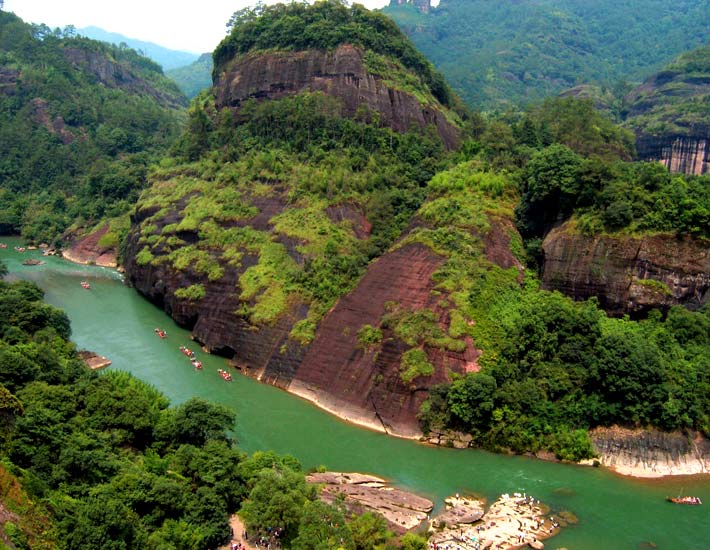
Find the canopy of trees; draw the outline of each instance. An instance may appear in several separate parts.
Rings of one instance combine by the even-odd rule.
[[[455,91],[472,107],[491,110],[523,105],[543,99],[580,84],[597,83],[613,91],[621,81],[640,81],[681,53],[708,42],[706,19],[707,3],[703,0],[680,0],[671,4],[662,0],[637,0],[633,2],[566,0],[542,0],[534,2],[494,2],[487,0],[443,0],[426,14],[419,13],[413,5],[391,5],[384,9],[409,35],[416,46],[444,75]]]
[[[0,124],[0,233],[21,234],[29,240],[51,242],[58,240],[65,229],[77,222],[88,226],[103,218],[126,214],[143,186],[148,164],[176,137],[180,124],[178,107],[184,100],[174,84],[165,77],[157,64],[131,50],[73,36],[72,29],[52,30],[43,25],[29,26],[11,13],[0,12]],[[102,82],[89,67],[92,63],[72,62],[74,54],[92,60],[93,66],[107,65],[106,74],[112,77],[113,67],[119,67],[132,89]]]

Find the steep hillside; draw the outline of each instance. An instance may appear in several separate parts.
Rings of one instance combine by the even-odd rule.
[[[384,11],[406,31],[415,44],[446,77],[456,91],[470,106],[487,110],[536,101],[582,83],[602,83],[611,86],[622,80],[639,81],[682,52],[710,42],[707,23],[707,3],[703,0],[684,0],[670,4],[661,0],[637,0],[633,2],[556,0],[490,2],[486,0],[443,0],[425,13],[410,2],[401,5],[399,0],[394,0]]]
[[[169,157],[151,170],[150,183],[137,204],[125,252],[128,282],[186,327],[207,350],[225,355],[245,373],[305,397],[346,418],[395,434],[414,436],[425,430],[432,439],[524,452],[550,450],[561,458],[578,459],[594,455],[589,428],[619,424],[710,433],[708,395],[706,279],[680,276],[679,257],[669,258],[673,238],[685,243],[678,255],[693,258],[707,249],[708,177],[671,176],[657,163],[633,163],[633,136],[594,110],[592,102],[560,97],[543,103],[510,124],[471,116],[462,132],[453,95],[426,64],[396,28],[381,15],[334,1],[258,8],[235,13],[233,31],[215,52],[214,89],[199,95],[190,108],[187,128]],[[600,307],[604,291],[628,302],[621,286],[604,282],[586,295],[598,298],[582,303],[542,287],[536,275],[524,263],[541,267],[543,285],[569,292],[564,268],[558,277],[546,278],[555,250],[564,266],[575,265],[575,235],[588,242],[633,244],[655,234],[663,245],[638,252],[633,289],[640,307],[609,311],[649,317],[642,322],[610,318]],[[547,239],[560,224],[569,240],[555,249]],[[593,253],[578,265],[596,271],[599,261]],[[629,276],[623,265],[609,274],[622,284]],[[679,302],[701,308],[696,313],[677,306]]]
[[[193,99],[199,92],[212,87],[212,80],[213,62],[211,53],[204,53],[197,60],[187,65],[176,67],[166,71],[166,76],[175,82],[186,97]]]
[[[110,32],[94,26],[77,29],[78,34],[94,40],[105,42],[118,46],[123,44],[158,63],[165,71],[185,66],[197,61],[199,55],[194,53],[170,49],[151,42],[139,40],[127,37],[118,33]]]
[[[11,13],[0,12],[0,189],[0,233],[21,233],[29,240],[51,242],[60,240],[62,233],[75,221],[88,228],[104,217],[115,217],[125,213],[143,185],[147,166],[155,154],[165,149],[177,135],[180,123],[180,112],[187,102],[174,84],[164,77],[158,65],[130,50],[72,36],[70,30],[65,33],[51,31],[45,26],[27,25]]]
[[[444,147],[458,141],[458,116],[440,103],[426,82],[434,73],[417,74],[396,58],[370,51],[364,44],[380,35],[380,41],[402,41],[401,52],[411,49],[394,24],[357,6],[349,8],[334,2],[271,7],[236,23],[232,34],[217,50],[215,95],[203,95],[192,105],[188,131],[176,149],[184,156],[164,164],[151,175],[152,186],[139,200],[128,246],[127,278],[146,296],[165,307],[177,321],[193,328],[193,336],[212,350],[231,356],[236,364],[265,381],[287,388],[297,381],[305,388],[326,387],[335,370],[320,376],[312,350],[336,345],[339,329],[352,328],[334,356],[344,362],[363,348],[357,337],[360,326],[378,327],[385,313],[408,316],[413,308],[433,307],[431,276],[443,262],[440,255],[415,242],[394,249],[368,267],[368,263],[390,249],[423,201],[426,183],[443,160]],[[407,350],[425,345],[418,341],[396,344],[374,365],[369,351],[361,366],[364,392],[354,395],[351,388],[328,387],[340,411],[351,410],[369,423],[378,411],[384,423],[400,433],[417,432],[415,413],[424,396],[409,387],[419,383],[425,387],[447,375],[442,362],[432,377],[420,350],[413,370],[400,369],[400,358]],[[293,20],[293,11],[307,28],[309,18],[329,22],[334,33],[343,32],[330,48],[263,52],[257,40]],[[366,293],[373,304],[347,321],[324,322],[340,313],[348,293]],[[463,372],[463,365],[472,359],[462,338],[452,344],[450,368]],[[436,324],[445,311],[432,312],[426,321],[446,348],[446,331]],[[373,399],[387,401],[386,387],[395,387],[405,402],[375,407]],[[369,70],[368,63],[391,69],[387,78]],[[398,272],[410,287],[393,285],[388,276]],[[253,49],[238,53],[247,36],[254,38]],[[357,22],[361,37],[341,30]],[[425,63],[420,57],[409,55],[410,63]],[[405,275],[411,266],[421,277]],[[410,252],[418,258],[416,266],[407,258]],[[310,35],[301,29],[294,29],[296,36]],[[402,304],[388,311],[386,302]]]
[[[636,133],[639,158],[647,160],[660,160],[673,172],[700,175],[710,172],[710,45],[685,53],[658,73],[649,78],[625,98],[625,125]]]

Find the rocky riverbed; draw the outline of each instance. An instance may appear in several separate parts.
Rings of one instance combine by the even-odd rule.
[[[446,510],[432,520],[430,528],[434,531],[428,543],[429,550],[509,550],[526,547],[543,550],[544,545],[542,541],[555,535],[566,523],[577,520],[570,514],[566,514],[564,518],[549,515],[549,508],[532,496],[518,493],[513,495],[503,494],[484,513],[484,501],[457,496],[446,498]]]

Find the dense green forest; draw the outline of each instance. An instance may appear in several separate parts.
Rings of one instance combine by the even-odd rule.
[[[640,0],[633,2],[566,0],[544,0],[536,2],[493,2],[485,0],[443,0],[425,15],[410,4],[400,6],[393,4],[383,10],[405,30],[418,48],[445,76],[453,88],[470,106],[486,110],[504,109],[537,101],[579,84],[594,83],[623,92],[622,82],[640,81],[681,53],[710,41],[707,20],[707,3],[703,0],[686,0],[670,3],[659,0]]]
[[[710,46],[705,46],[683,54],[664,67],[626,97],[622,114],[625,126],[635,129],[639,133],[652,136],[667,135],[684,135],[697,136],[710,135]]]
[[[212,78],[213,62],[211,53],[205,53],[189,65],[174,68],[166,71],[166,76],[175,82],[186,97],[192,99],[202,91],[212,86]]]
[[[0,233],[21,233],[28,241],[54,243],[60,241],[63,232],[72,226],[90,227],[100,219],[118,217],[127,214],[143,185],[148,167],[178,135],[184,98],[174,84],[165,77],[157,64],[131,50],[73,36],[73,28],[52,30],[42,25],[27,25],[11,13],[0,11]]]
[[[212,91],[197,94],[181,123],[182,96],[153,62],[129,50],[26,24],[11,14],[0,12],[0,233],[20,233],[29,240],[55,242],[71,227],[87,227],[103,218],[124,219],[116,241],[132,213],[136,264],[179,271],[193,282],[174,291],[184,304],[198,303],[228,272],[237,273],[238,316],[255,331],[275,324],[296,308],[308,312],[290,326],[289,345],[308,346],[325,314],[360,281],[372,261],[406,243],[422,243],[442,258],[432,278],[438,309],[406,310],[390,303],[378,326],[353,327],[362,346],[377,349],[386,334],[403,344],[399,375],[406,386],[431,376],[430,349],[461,352],[469,339],[482,351],[478,370],[433,387],[418,416],[423,429],[472,433],[474,445],[498,451],[531,452],[546,450],[571,461],[594,456],[588,429],[615,424],[671,430],[696,430],[710,438],[710,307],[658,309],[641,321],[609,317],[594,299],[582,303],[539,287],[540,243],[551,227],[564,222],[583,235],[617,238],[656,234],[710,240],[710,177],[669,174],[660,164],[635,162],[634,136],[595,108],[593,99],[553,98],[496,115],[467,114],[438,72],[385,15],[335,1],[250,8],[234,13],[231,32],[214,53],[216,72],[240,56],[271,49],[332,48],[346,41],[395,60],[440,105],[454,107],[462,116],[461,148],[447,152],[432,129],[395,133],[367,109],[345,118],[338,98],[306,92],[275,101],[244,100],[237,111],[216,109]],[[295,459],[264,452],[247,457],[233,440],[234,412],[196,398],[174,407],[155,389],[122,372],[92,373],[79,360],[66,314],[44,303],[42,291],[33,283],[0,281],[0,485],[19,521],[4,523],[4,534],[15,548],[116,549],[211,549],[229,536],[228,514],[239,510],[251,533],[267,536],[278,529],[283,547],[297,550],[395,548],[422,550],[424,542],[411,534],[397,540],[377,515],[351,516],[342,506],[322,504]],[[446,0],[427,17],[406,6],[389,9],[471,103],[491,109],[540,98],[585,79],[606,83],[635,78],[707,36],[700,2],[683,1],[672,6],[649,0],[630,25],[630,6],[567,0],[515,3]],[[494,225],[504,228],[514,265],[506,269],[486,257],[483,243]],[[683,56],[668,69],[669,78],[708,71],[707,48]],[[91,55],[135,83],[130,89],[105,84],[80,61]],[[363,237],[355,221],[330,215],[345,206],[369,225]],[[648,112],[672,125],[662,93]],[[668,290],[661,281],[645,280],[662,294]],[[272,208],[258,229],[251,220]],[[446,49],[451,64],[435,56]]]
[[[239,509],[252,537],[271,537],[276,530],[284,547],[301,550],[331,547],[334,540],[347,550],[400,547],[412,550],[423,548],[423,540],[410,534],[398,542],[382,518],[368,513],[354,517],[340,505],[331,506],[318,501],[316,487],[307,485],[298,460],[264,451],[248,456],[238,450],[230,434],[236,418],[231,410],[196,398],[174,407],[154,388],[121,371],[113,371],[99,375],[85,368],[69,338],[71,330],[66,314],[42,301],[43,293],[33,282],[0,282],[0,400],[0,482],[5,510],[19,515],[19,521],[3,520],[2,533],[16,549],[121,550],[152,548],[165,550],[213,548],[229,539],[228,515]]]

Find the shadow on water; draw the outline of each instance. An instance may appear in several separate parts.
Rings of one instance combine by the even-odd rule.
[[[111,368],[128,371],[163,391],[175,404],[197,395],[226,405],[236,411],[235,434],[241,448],[247,451],[271,449],[296,456],[306,468],[322,465],[335,470],[369,472],[389,478],[398,485],[434,499],[440,507],[444,497],[456,493],[476,493],[492,500],[502,493],[527,492],[551,506],[553,513],[570,512],[578,521],[546,544],[550,548],[627,550],[654,543],[646,548],[697,550],[708,548],[710,522],[704,506],[686,507],[665,503],[664,496],[677,493],[681,486],[710,503],[710,480],[706,477],[647,481],[624,478],[601,469],[545,462],[529,458],[496,455],[479,451],[436,448],[387,436],[347,424],[296,397],[233,372],[234,380],[228,383],[219,376],[218,369],[227,368],[223,359],[203,353],[190,338],[188,332],[176,326],[169,317],[123,284],[121,276],[113,270],[72,264],[55,257],[46,258],[45,266],[24,266],[21,260],[40,255],[38,251],[19,253],[11,249],[17,241],[5,239],[9,246],[0,253],[10,272],[9,278],[18,277],[34,280],[45,290],[47,301],[65,310],[72,321],[73,337],[79,348],[92,350],[113,360]],[[182,345],[194,349],[204,369],[196,370],[178,348]],[[162,340],[153,332],[156,327],[167,330],[168,337]],[[82,289],[80,280],[89,280],[92,289]]]

